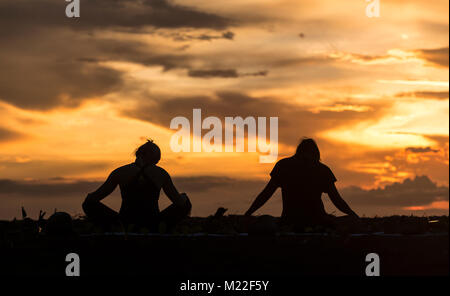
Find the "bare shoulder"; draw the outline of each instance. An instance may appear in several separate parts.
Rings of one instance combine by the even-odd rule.
[[[337,181],[337,180],[332,170],[326,165],[321,162],[320,163],[320,168],[323,175],[328,177],[329,178],[334,182]]]
[[[130,163],[125,165],[124,165],[117,168],[112,172],[115,173],[119,173],[119,174],[123,172],[127,172],[131,170],[136,169],[136,167],[134,163]]]
[[[153,165],[148,168],[147,171],[148,177],[149,175],[158,186],[163,186],[170,178],[170,177],[167,171],[159,166]]]
[[[137,169],[137,168],[134,163],[130,163],[119,167],[113,170],[110,177],[117,178],[120,180],[128,178],[131,174],[132,176]]]
[[[163,168],[159,166],[155,165],[154,168],[155,172],[157,173],[164,178],[169,178],[170,176],[168,172]]]
[[[331,172],[331,169],[325,164],[321,162],[319,162],[319,165],[321,169],[326,171],[330,170]]]

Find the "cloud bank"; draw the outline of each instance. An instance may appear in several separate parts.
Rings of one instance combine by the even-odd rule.
[[[358,214],[370,216],[397,213],[410,214],[414,213],[419,214],[421,209],[437,202],[442,206],[436,208],[428,207],[429,211],[442,214],[448,213],[449,190],[448,186],[438,186],[426,176],[417,176],[415,178],[393,183],[384,187],[368,190],[355,186],[345,187],[340,190],[343,197]],[[229,209],[231,213],[242,214],[260,191],[264,188],[265,182],[260,180],[247,180],[216,176],[199,176],[195,177],[174,177],[174,183],[181,192],[187,192],[193,203],[193,215],[200,216],[212,215],[217,207],[223,206]],[[56,178],[48,181],[21,181],[4,179],[0,180],[0,197],[5,206],[13,208],[16,203],[17,197],[21,198],[23,204],[27,205],[42,204],[43,199],[54,204],[69,204],[76,212],[81,213],[81,203],[86,194],[97,189],[101,182],[95,181],[69,180]],[[280,215],[281,206],[280,191],[256,214],[268,213],[276,216]],[[329,213],[341,214],[331,203],[325,193],[322,197]],[[120,204],[120,199],[116,190],[114,195],[104,200],[117,208]],[[161,201],[162,208],[168,204],[168,199],[162,196]],[[13,218],[2,211],[1,219],[7,219]],[[414,207],[418,210],[410,210]],[[40,209],[32,209],[36,212]]]

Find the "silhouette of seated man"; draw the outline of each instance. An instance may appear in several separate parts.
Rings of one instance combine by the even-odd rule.
[[[132,224],[141,227],[145,227],[152,232],[157,232],[160,222],[164,222],[170,231],[177,223],[190,214],[191,206],[189,199],[185,193],[180,194],[175,187],[169,174],[162,168],[156,165],[159,161],[161,157],[161,152],[159,147],[152,141],[149,140],[135,151],[136,158],[135,162],[129,164],[116,169],[112,172],[104,183],[94,192],[88,194],[82,206],[89,220],[106,228],[109,228],[116,223],[122,222],[125,226]],[[114,191],[118,184],[119,185],[122,198],[122,202],[119,213],[113,210],[102,203],[100,201],[106,197]],[[172,202],[172,204],[160,212],[158,203],[161,187]]]
[[[272,196],[279,186],[282,190],[282,202],[283,208],[281,218],[281,225],[291,225],[298,229],[308,226],[315,226],[319,225],[332,227],[336,226],[337,221],[334,217],[326,213],[321,197],[323,193],[327,193],[333,203],[339,210],[348,215],[344,220],[340,217],[340,221],[355,218],[359,218],[356,214],[341,197],[335,185],[336,179],[329,167],[320,162],[320,152],[317,145],[313,139],[304,138],[298,146],[295,155],[291,157],[282,159],[278,161],[270,174],[271,178],[267,185],[258,196],[245,214],[247,216],[251,215],[267,202]]]

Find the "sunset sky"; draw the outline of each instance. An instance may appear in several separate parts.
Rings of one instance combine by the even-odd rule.
[[[114,168],[134,161],[133,151],[149,137],[162,148],[161,166],[171,174],[179,191],[187,192],[193,202],[193,216],[206,216],[214,213],[217,207],[224,206],[233,214],[242,214],[268,180],[273,163],[260,164],[258,152],[228,153],[173,153],[169,144],[174,131],[169,128],[171,119],[177,116],[192,118],[192,108],[201,108],[204,116],[279,117],[279,159],[292,155],[302,136],[313,137],[321,150],[322,161],[333,170],[344,199],[361,215],[424,214],[448,214],[449,194],[449,2],[445,0],[381,0],[380,18],[366,17],[366,0],[337,1],[325,0],[232,0],[222,1],[200,0],[81,0],[81,18],[71,20],[65,16],[66,1],[60,0],[0,0],[0,220],[20,217],[20,206],[24,206],[34,219],[40,209],[52,212],[54,208],[74,214],[81,213],[81,203],[87,193],[95,190]],[[280,215],[281,201],[279,193],[256,214]],[[117,209],[121,201],[116,192],[106,203]],[[324,195],[328,211],[338,213]],[[167,199],[162,193],[161,206],[167,205]]]

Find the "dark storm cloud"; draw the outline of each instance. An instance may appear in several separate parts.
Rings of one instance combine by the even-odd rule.
[[[25,63],[17,63],[13,60],[0,58],[0,99],[21,107],[35,109],[46,109],[60,105],[75,107],[86,97],[99,96],[106,94],[118,88],[122,84],[121,73],[115,70],[91,64],[81,63],[71,60],[63,60],[47,63],[38,59]]]
[[[1,127],[0,128],[0,143],[9,141],[14,140],[20,139],[24,137],[25,137],[25,135],[19,132],[15,131]]]
[[[443,47],[445,48],[429,49],[420,49],[416,51],[419,55],[420,57],[433,64],[444,67],[449,67],[449,47]]]
[[[199,107],[202,111],[202,118],[209,116],[216,116],[222,120],[226,117],[233,117],[240,116],[244,118],[250,116],[255,117],[279,117],[279,141],[295,146],[303,136],[313,136],[319,131],[359,122],[363,120],[376,120],[384,113],[384,107],[372,105],[370,110],[359,112],[351,110],[345,110],[340,112],[330,111],[311,112],[302,107],[269,97],[252,97],[242,93],[232,92],[220,92],[213,96],[199,96],[156,99],[146,98],[146,102],[139,104],[137,108],[123,110],[122,115],[150,122],[169,129],[172,118],[182,116],[192,119],[192,109]]]
[[[444,100],[449,98],[449,92],[447,91],[418,91],[414,92],[405,92],[397,94],[396,97],[414,97],[432,99]]]
[[[0,17],[2,23],[15,26],[7,29],[12,31],[25,30],[27,26],[33,27],[48,26],[69,27],[74,30],[87,30],[121,28],[136,30],[143,30],[146,26],[160,28],[193,28],[224,29],[232,23],[229,19],[213,14],[199,11],[190,7],[179,5],[167,0],[99,0],[81,1],[81,11],[79,20],[70,19],[65,16],[65,9],[68,2],[56,0],[43,0],[37,1],[19,0],[11,1],[1,0],[0,5]]]
[[[438,186],[426,176],[418,176],[413,179],[406,179],[402,182],[397,182],[382,188],[367,190],[354,186],[345,188],[341,190],[344,198],[349,201],[350,204],[357,206],[386,207],[401,207],[422,206],[430,204],[435,201],[449,201],[449,188],[445,186]]]
[[[165,71],[175,68],[190,68],[188,57],[161,45],[153,46],[142,42],[119,39],[109,39],[97,31],[146,31],[151,32],[162,28],[167,30],[185,28],[190,29],[223,30],[231,24],[230,20],[217,15],[203,12],[165,0],[114,0],[102,0],[82,1],[80,19],[68,19],[65,15],[65,8],[68,3],[64,1],[54,0],[31,1],[25,0],[10,1],[0,0],[0,86],[0,99],[23,108],[46,110],[57,106],[76,107],[85,99],[101,96],[121,89],[124,81],[120,71],[103,66],[98,62],[117,61],[133,62],[148,66],[162,66]],[[226,31],[217,36],[223,39],[233,39],[234,33]]]
[[[187,54],[183,54],[171,52],[171,48],[162,47],[155,45],[151,45],[135,41],[121,41],[110,39],[103,39],[95,41],[96,45],[94,56],[102,56],[98,60],[89,55],[86,51],[84,59],[90,59],[94,62],[117,61],[137,63],[146,66],[162,66],[164,71],[176,68],[186,68],[190,66],[190,62],[194,57]]]
[[[0,47],[0,99],[23,108],[38,109],[48,109],[58,106],[76,107],[83,99],[104,95],[119,90],[123,85],[122,72],[101,65],[101,62],[116,61],[132,62],[148,66],[161,66],[165,70],[181,67],[187,68],[191,57],[185,54],[173,53],[157,46],[149,48],[149,45],[139,42],[97,38],[94,36],[51,30],[46,33],[38,35],[25,39],[18,37],[7,42]]]
[[[433,149],[430,147],[407,147],[405,150],[409,152],[416,153],[424,153],[431,152],[436,153],[434,152],[439,152],[439,150]]]

